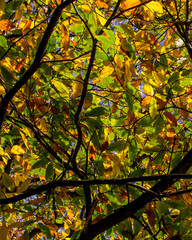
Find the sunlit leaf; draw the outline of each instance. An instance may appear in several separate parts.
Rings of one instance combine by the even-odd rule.
[[[14,145],[11,149],[11,154],[17,154],[15,155],[20,154],[24,154],[25,152],[24,148],[19,145]]]
[[[64,98],[69,99],[69,90],[66,85],[63,84],[63,83],[56,80],[52,80],[52,82],[55,87],[58,91],[60,96]]]

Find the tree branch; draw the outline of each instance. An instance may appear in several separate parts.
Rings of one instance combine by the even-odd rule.
[[[143,188],[141,189],[141,186],[137,186],[136,184],[131,183],[147,181],[152,181],[161,179],[161,182],[155,185],[155,186],[161,183],[162,182],[166,182],[167,180],[172,181],[174,182],[175,180],[182,179],[192,179],[192,174],[171,174],[169,175],[161,175],[134,177],[123,179],[104,179],[82,180],[60,180],[48,183],[44,185],[38,186],[37,187],[33,189],[29,189],[25,192],[16,196],[8,198],[2,199],[0,199],[0,204],[6,204],[13,203],[43,192],[51,189],[52,188],[67,186],[74,186],[105,185],[126,185],[124,184],[131,185],[129,186],[140,188],[138,189],[144,190],[152,197],[157,196],[157,194],[162,193],[156,189],[151,188],[149,191],[147,188],[147,190]],[[191,159],[192,161],[192,156]]]

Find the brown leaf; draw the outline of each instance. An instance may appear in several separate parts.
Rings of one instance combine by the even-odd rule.
[[[153,230],[156,222],[154,211],[153,211],[151,203],[150,203],[146,205],[146,209],[145,212],[146,212],[149,223]]]
[[[164,112],[164,114],[170,124],[174,126],[177,126],[177,121],[175,117],[172,113],[168,112]]]

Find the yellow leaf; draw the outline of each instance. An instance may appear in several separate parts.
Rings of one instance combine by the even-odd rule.
[[[104,26],[107,20],[106,19],[102,13],[101,14],[101,10],[100,12],[98,8],[95,9],[95,10],[97,14],[97,16],[102,26]]]
[[[11,152],[10,150],[11,154],[17,154],[15,155],[20,154],[24,154],[25,152],[24,148],[23,148],[19,145],[15,145],[11,148]]]
[[[115,54],[114,61],[119,68],[120,69],[122,69],[124,64],[123,63],[117,54],[116,56]]]
[[[139,0],[125,0],[121,5],[121,7],[123,10],[131,8],[136,6],[140,4],[142,2]]]
[[[67,51],[69,47],[69,34],[67,28],[66,29],[65,25],[62,24],[61,27],[61,38],[64,51]]]
[[[1,95],[5,94],[5,90],[3,86],[0,86],[0,95]]]
[[[72,95],[74,99],[75,99],[81,95],[83,87],[83,81],[81,76],[79,75],[75,80],[73,84],[72,91]]]
[[[114,69],[112,65],[110,64],[108,65],[103,67],[102,71],[101,69],[100,77],[103,79],[108,76],[109,76],[113,73]]]
[[[147,8],[151,10],[153,12],[163,13],[163,9],[161,4],[159,2],[155,1],[152,1],[150,2],[145,5],[146,7]]]
[[[20,131],[20,134],[24,143],[27,148],[28,150],[29,148],[29,146],[26,138],[24,134]]]
[[[67,98],[68,101],[69,97],[69,90],[63,83],[56,80],[52,80],[52,82],[55,87],[59,92],[59,95],[64,98]]]
[[[154,92],[153,88],[149,83],[145,82],[143,85],[144,92],[146,95],[146,93],[151,96],[155,93]]]
[[[91,9],[86,3],[84,6],[83,4],[80,8],[83,12],[88,13],[92,10]]]

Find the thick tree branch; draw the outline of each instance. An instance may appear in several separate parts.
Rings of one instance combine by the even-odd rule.
[[[0,127],[1,129],[4,119],[8,106],[8,105],[13,97],[30,78],[37,70],[40,67],[43,56],[48,43],[50,37],[54,29],[54,28],[58,21],[62,13],[62,10],[74,1],[75,0],[66,0],[66,1],[60,4],[55,10],[47,27],[44,34],[39,46],[38,50],[37,50],[35,58],[31,66],[26,72],[20,79],[5,95],[2,100],[0,110]]]
[[[171,174],[169,175],[161,175],[134,177],[123,179],[103,179],[83,180],[60,180],[48,183],[44,185],[38,186],[37,187],[33,189],[29,189],[25,192],[16,196],[8,198],[2,199],[0,199],[0,204],[7,204],[16,202],[25,199],[34,195],[42,193],[42,192],[50,190],[51,188],[55,188],[59,186],[61,187],[66,186],[77,186],[98,185],[123,185],[131,183],[130,186],[135,187],[136,187],[136,184],[131,184],[137,182],[152,181],[156,181],[160,179],[161,179],[161,182],[166,182],[168,178],[170,181],[174,181],[180,179],[192,179],[192,174]],[[146,191],[149,195],[153,197],[160,193],[160,191],[157,191],[152,188],[151,190],[147,191]],[[139,189],[144,190],[146,189],[139,187],[138,186]]]

